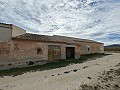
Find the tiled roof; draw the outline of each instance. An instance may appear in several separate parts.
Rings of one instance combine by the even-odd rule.
[[[57,42],[71,44],[76,44],[80,42],[86,42],[95,43],[99,43],[101,42],[97,42],[92,40],[87,39],[83,39],[71,37],[61,36],[55,35],[51,36],[43,35],[33,34],[28,33],[21,35],[11,38],[14,39],[28,40],[41,41],[42,41],[46,42],[44,41],[49,42]],[[13,24],[0,23],[1,28],[2,26],[6,27],[10,27],[11,28]]]
[[[28,33],[18,36],[12,38],[14,39],[16,39],[29,40],[42,41],[46,42],[44,41],[49,42],[60,42],[70,44],[77,44],[79,42],[86,42],[95,43],[99,43],[101,42],[92,41],[94,40],[83,39],[70,37],[62,36],[56,36],[58,35],[51,36],[43,35],[33,34]]]
[[[65,42],[69,44],[70,42],[70,44],[72,43],[75,44],[73,43],[83,42],[96,43],[101,43],[99,42],[95,42],[97,41],[87,39],[83,39],[71,37],[62,36],[54,35],[53,37],[57,38],[55,39],[60,39]]]
[[[62,42],[64,41],[58,40],[55,38],[51,36],[43,35],[33,34],[27,33],[19,36],[13,37],[13,39],[20,39],[24,40],[22,39],[27,40],[31,40],[40,41],[44,41],[57,42]],[[65,43],[66,42],[64,42],[64,43]]]

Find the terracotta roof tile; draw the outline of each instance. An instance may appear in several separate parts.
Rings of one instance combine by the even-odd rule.
[[[94,40],[83,39],[70,37],[62,36],[56,36],[58,35],[51,36],[43,35],[33,34],[28,33],[18,36],[12,38],[15,39],[19,39],[32,40],[42,41],[46,41],[47,43],[47,41],[52,42],[60,42],[70,44],[77,44],[79,42],[86,42],[95,43],[99,43],[101,42],[92,41]]]
[[[33,34],[28,33],[18,36],[12,38],[15,39],[19,39],[30,40],[43,41],[57,42],[64,42],[62,40],[58,40],[55,38],[51,36],[43,35]]]

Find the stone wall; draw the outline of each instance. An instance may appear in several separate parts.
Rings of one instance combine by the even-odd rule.
[[[12,40],[11,51],[11,58],[18,59],[20,59],[21,62],[22,59],[26,61],[27,60],[36,60],[34,61],[39,60],[48,60],[48,45],[57,45],[61,46],[61,50],[62,56],[61,54],[61,59],[65,59],[65,54],[63,54],[63,51],[65,53],[65,47],[64,49],[65,45],[64,44],[56,43],[41,42],[30,41],[24,40],[25,41],[19,40],[14,40],[13,42]],[[38,51],[39,49],[39,53]]]
[[[35,63],[34,64],[34,65],[39,64],[40,64],[44,63],[48,61],[48,45],[57,45],[61,46],[61,59],[66,59],[65,44],[57,43],[40,42],[35,41],[19,40],[12,40],[10,41],[5,43],[1,43],[0,46],[0,66],[7,68],[13,67],[26,66],[31,62]]]
[[[91,43],[85,42],[81,42],[79,43],[80,47],[80,53],[81,55],[84,54],[97,53],[104,53],[104,44],[100,43]]]
[[[76,45],[75,48],[75,59],[79,59],[81,54],[81,49],[80,45]]]
[[[10,42],[2,43],[0,45],[0,69],[15,67],[21,67],[29,65],[29,64],[32,60],[32,63],[36,64],[40,64],[46,61],[44,60],[45,52],[45,48],[46,48],[44,44],[43,43],[28,41],[15,41],[17,40],[13,41],[11,40]],[[42,50],[41,51],[39,54],[37,51],[38,48]]]
[[[10,57],[10,42],[2,42],[4,43],[0,43],[0,64],[8,62],[7,59],[11,58]]]
[[[63,43],[40,42],[36,41],[22,40],[10,40],[12,41],[0,43],[0,67],[6,67],[4,68],[9,67],[7,68],[12,67],[25,66],[29,65],[30,62],[33,62],[35,65],[38,64],[44,63],[48,61],[48,45],[56,45],[61,46],[61,59],[66,59],[66,47],[75,47],[75,59],[77,59],[81,56],[80,55],[84,54],[97,53],[102,53],[101,49],[103,46],[103,44],[95,43],[89,43],[81,42],[76,45],[67,45]]]

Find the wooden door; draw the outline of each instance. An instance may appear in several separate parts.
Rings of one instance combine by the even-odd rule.
[[[54,59],[54,50],[49,48],[48,51],[48,60],[53,61]]]
[[[52,61],[55,60],[60,60],[61,58],[61,47],[60,46],[50,45],[48,47],[48,60]]]
[[[66,47],[66,59],[74,59],[75,57],[75,47]]]

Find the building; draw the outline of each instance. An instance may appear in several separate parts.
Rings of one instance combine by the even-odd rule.
[[[75,38],[71,37],[60,36],[54,35],[53,36],[41,35],[26,33],[26,31],[14,25],[10,24],[5,24],[1,23],[0,26],[0,67],[11,67],[28,65],[31,61],[35,63],[36,64],[40,64],[46,61],[51,61],[69,59],[74,59],[72,58],[78,59],[82,54],[99,53],[104,53],[104,44],[102,43],[91,40]]]

